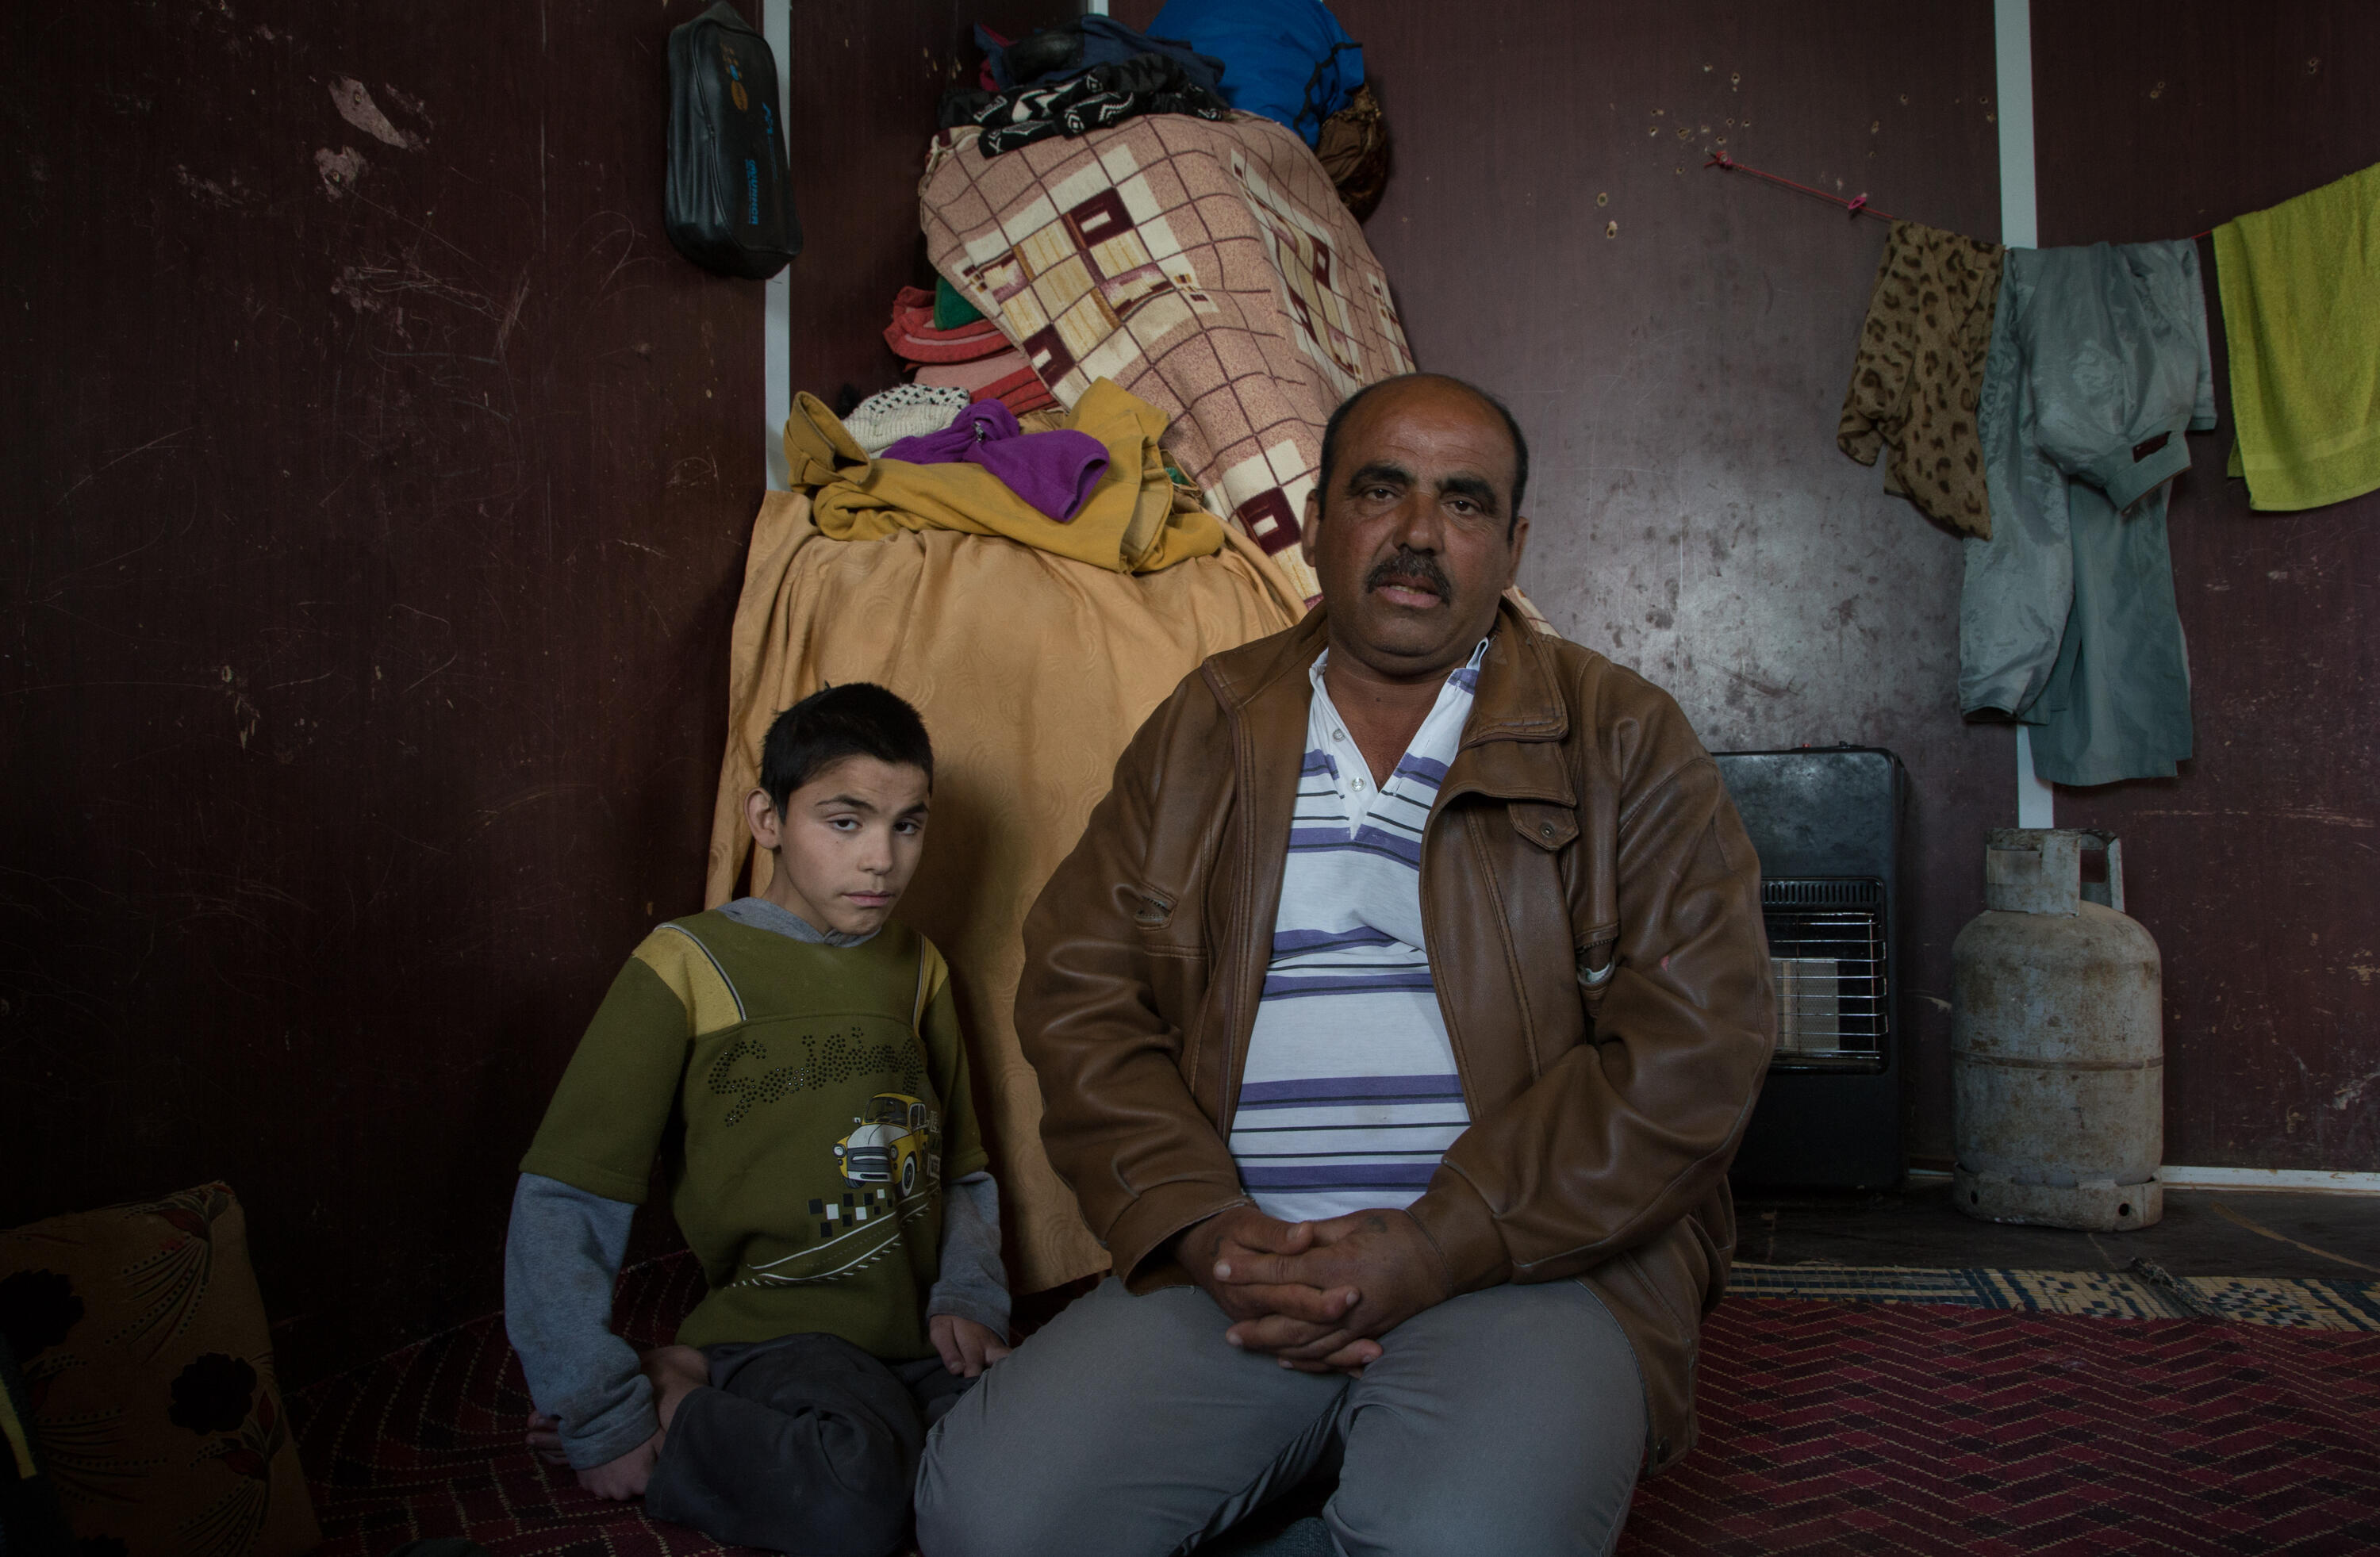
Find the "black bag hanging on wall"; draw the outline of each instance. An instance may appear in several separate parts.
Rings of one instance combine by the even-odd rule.
[[[666,231],[675,248],[694,262],[718,273],[757,279],[771,277],[799,253],[803,243],[792,197],[783,130],[777,119],[778,80],[775,60],[764,39],[727,0],[672,30],[667,53],[672,92],[665,210]]]

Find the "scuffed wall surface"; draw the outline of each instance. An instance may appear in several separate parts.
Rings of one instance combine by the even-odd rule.
[[[2222,425],[2192,440],[2193,468],[2177,482],[2169,517],[2177,599],[2191,652],[2198,754],[2177,778],[2058,792],[2060,824],[2109,827],[2123,836],[2130,911],[2157,936],[2165,961],[2168,1162],[2368,1172],[2380,1165],[2380,495],[2299,513],[2255,513],[2223,466],[2232,441],[2226,346],[2211,242],[2202,242]],[[2182,238],[2356,171],[2380,155],[2379,11],[2292,0],[2252,8],[2214,3],[2034,7],[2042,241],[2054,245]]]
[[[689,6],[421,6],[393,11],[227,2],[105,9],[106,48],[90,50],[93,17],[11,10],[9,122],[6,585],[14,596],[0,655],[0,1081],[13,1122],[0,1145],[0,1219],[12,1221],[225,1177],[242,1195],[285,1364],[299,1377],[492,1306],[509,1177],[552,1077],[625,950],[654,918],[698,907],[709,789],[724,725],[720,687],[742,541],[759,494],[760,288],[700,273],[669,249],[659,223],[666,30]]]
[[[1560,629],[1670,687],[1713,747],[1876,742],[1910,763],[1914,807],[1902,1020],[1912,1036],[1910,1151],[1920,1159],[1949,1156],[1948,945],[1980,902],[1983,834],[2014,820],[2011,733],[1961,723],[1955,711],[1958,544],[1834,450],[1831,434],[1883,231],[1800,196],[1700,167],[1711,149],[1917,220],[1989,238],[1998,232],[1991,6],[1837,4],[1788,7],[1510,6],[1456,16],[1378,0],[1342,0],[1334,8],[1365,48],[1395,137],[1395,175],[1366,232],[1391,274],[1418,360],[1506,393],[1536,442],[1533,548],[1522,581]],[[2370,1169],[2380,1151],[2380,729],[2373,710],[2376,497],[2299,515],[2253,513],[2221,471],[2230,435],[2192,438],[2197,466],[2178,484],[2171,520],[2178,592],[2191,645],[2201,753],[2180,779],[2058,793],[2058,821],[2123,834],[2132,907],[2163,945],[2168,1001],[2168,1161],[2224,1165]],[[2380,129],[2368,74],[2380,51],[2380,16],[2309,0],[2254,8],[2193,4],[2034,7],[2040,236],[2052,245],[2184,236],[2366,165]],[[2228,380],[2210,283],[2218,385]]]
[[[7,10],[0,141],[5,150],[6,522],[0,537],[0,1225],[225,1177],[242,1195],[286,1375],[301,1380],[492,1308],[513,1168],[588,1016],[627,951],[654,920],[699,908],[710,796],[722,741],[726,634],[763,474],[761,285],[701,273],[670,249],[661,229],[666,36],[694,3],[322,7],[273,0]],[[957,6],[797,6],[790,127],[808,250],[794,270],[796,383],[892,380],[880,332],[892,294],[917,267],[914,188],[934,103],[967,37]]]
[[[815,393],[832,406],[844,385],[869,394],[898,382],[901,366],[882,344],[894,291],[903,284],[932,284],[916,200],[941,92],[955,81],[974,85],[981,54],[972,40],[977,20],[1013,38],[1079,13],[1073,0],[836,0],[832,5],[799,0],[793,6],[791,156],[808,244],[791,284],[792,388]]]
[[[1578,6],[1538,0],[1469,11],[1342,0],[1333,8],[1364,47],[1394,136],[1394,175],[1366,232],[1390,273],[1420,364],[1474,379],[1509,398],[1533,442],[1531,546],[1521,581],[1560,630],[1670,688],[1714,750],[1855,742],[1893,748],[1913,779],[1901,1017],[1910,1038],[1911,1151],[1948,1157],[1949,943],[1980,905],[1984,831],[2013,821],[2012,733],[1962,724],[1955,705],[1959,543],[1835,449],[1834,429],[1886,228],[1812,199],[1701,165],[1711,150],[1987,239],[1998,230],[1990,6]]]

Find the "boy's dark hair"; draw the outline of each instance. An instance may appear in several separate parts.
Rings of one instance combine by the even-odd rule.
[[[923,721],[911,705],[891,691],[870,682],[829,686],[807,696],[779,715],[769,729],[762,746],[759,786],[781,815],[792,792],[811,781],[829,766],[852,756],[868,755],[890,764],[916,766],[924,772],[930,787],[933,770],[932,750]]]
[[[1436,378],[1466,391],[1499,414],[1510,437],[1514,457],[1514,474],[1508,523],[1508,540],[1522,513],[1530,464],[1527,442],[1512,411],[1500,398],[1475,384],[1451,375],[1415,372],[1392,376],[1363,387],[1340,404],[1327,421],[1322,441],[1317,488],[1326,502],[1343,422],[1361,402],[1374,392],[1410,379]]]

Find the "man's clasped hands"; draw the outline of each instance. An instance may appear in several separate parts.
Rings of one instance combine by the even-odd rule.
[[[1398,1209],[1366,1210],[1322,1221],[1286,1223],[1245,1204],[1224,1211],[1185,1230],[1176,1247],[1181,1264],[1232,1321],[1225,1338],[1233,1346],[1274,1356],[1281,1366],[1304,1371],[1359,1374],[1384,1353],[1378,1337],[1451,1296],[1437,1249],[1411,1215]]]

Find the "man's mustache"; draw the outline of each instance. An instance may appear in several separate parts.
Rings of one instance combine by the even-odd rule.
[[[1427,588],[1438,595],[1441,600],[1451,602],[1454,589],[1451,580],[1433,557],[1401,548],[1397,553],[1378,562],[1367,573],[1364,582],[1366,592],[1390,585],[1401,585]]]

